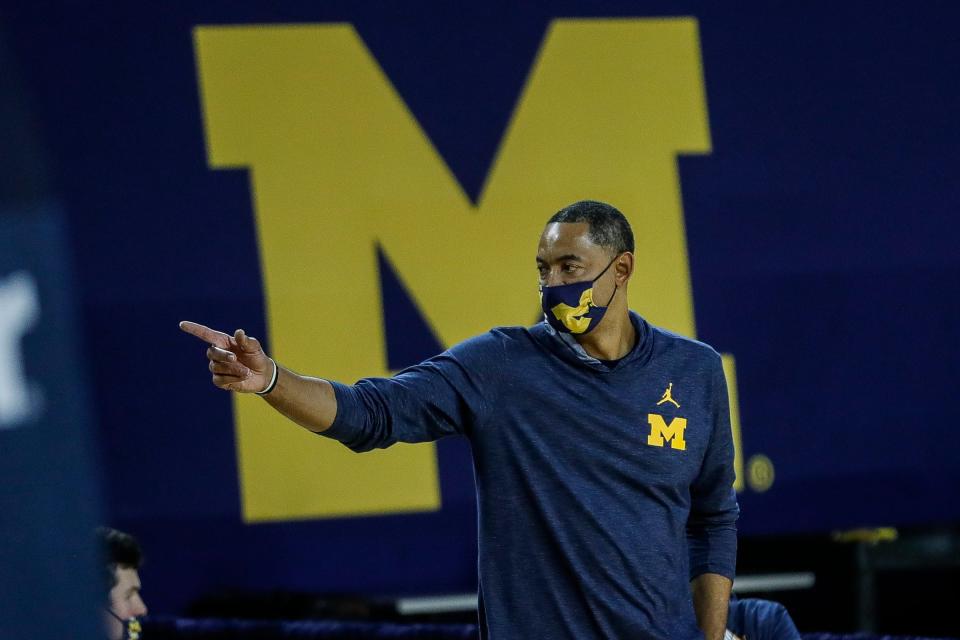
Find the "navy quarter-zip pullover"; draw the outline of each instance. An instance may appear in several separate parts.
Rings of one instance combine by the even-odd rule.
[[[396,442],[422,442],[460,433],[471,440],[478,497],[481,638],[492,640],[695,640],[703,637],[696,625],[689,580],[706,572],[734,578],[738,508],[734,491],[733,451],[726,386],[720,356],[709,346],[655,327],[631,311],[638,339],[633,351],[610,367],[591,357],[570,337],[547,326],[497,328],[391,377],[365,379],[352,386],[332,382],[338,404],[336,420],[324,434],[359,452],[386,447]]]

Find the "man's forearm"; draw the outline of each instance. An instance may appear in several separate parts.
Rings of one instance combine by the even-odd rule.
[[[705,573],[693,579],[691,583],[694,606],[699,628],[703,631],[706,640],[723,640],[726,627],[730,594],[732,586],[731,580],[719,574]]]
[[[274,408],[292,421],[309,430],[318,433],[325,431],[333,424],[337,414],[337,402],[333,387],[326,380],[300,375],[278,365],[277,382],[273,390],[262,397]]]

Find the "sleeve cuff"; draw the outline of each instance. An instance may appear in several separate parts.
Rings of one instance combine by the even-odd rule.
[[[325,437],[336,440],[351,448],[351,444],[355,443],[362,431],[361,412],[357,395],[353,387],[332,380],[328,380],[333,389],[337,403],[337,412],[333,424],[327,429],[317,434]]]
[[[733,580],[736,572],[737,534],[735,527],[719,527],[700,532],[700,536],[688,537],[691,580],[705,573],[717,574]]]
[[[735,566],[724,563],[710,563],[698,565],[695,567],[691,567],[690,576],[690,581],[702,575],[707,573],[720,575],[727,578],[732,581],[735,579]]]

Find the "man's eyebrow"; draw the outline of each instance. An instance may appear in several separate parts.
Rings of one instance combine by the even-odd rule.
[[[554,259],[554,262],[559,262],[569,260],[583,262],[584,258],[580,256],[573,254],[565,254]],[[536,262],[545,264],[548,262],[542,258],[537,255]]]

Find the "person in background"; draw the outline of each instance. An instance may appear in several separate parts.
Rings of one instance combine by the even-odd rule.
[[[111,640],[137,640],[142,636],[139,618],[146,615],[148,611],[141,594],[141,582],[138,571],[142,563],[142,553],[138,541],[129,534],[110,528],[105,527],[97,530],[97,534],[102,550],[105,563],[107,595],[106,609],[103,616],[107,637]]]
[[[727,622],[727,640],[801,640],[800,634],[785,607],[779,603],[761,599],[741,599],[731,598]]]

